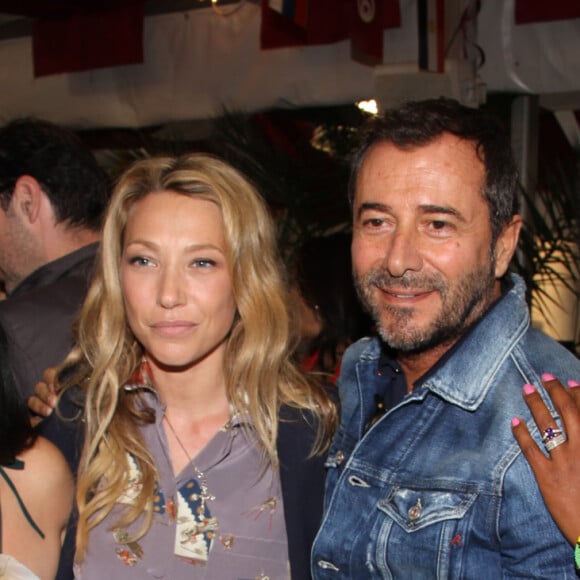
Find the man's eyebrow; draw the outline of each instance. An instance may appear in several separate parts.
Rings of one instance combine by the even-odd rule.
[[[452,207],[433,204],[424,204],[419,206],[423,214],[444,214],[456,217],[461,221],[466,221],[460,211]],[[367,211],[376,211],[384,213],[389,213],[392,209],[390,205],[378,202],[363,202],[357,210],[357,218],[358,218]]]
[[[373,211],[386,212],[390,211],[391,207],[389,205],[377,202],[363,202],[359,207],[357,211],[357,217],[359,217],[366,211]]]
[[[443,206],[432,204],[426,204],[420,206],[421,210],[426,214],[442,214],[451,215],[457,218],[462,221],[465,221],[465,219],[461,213],[457,209],[447,206]]]

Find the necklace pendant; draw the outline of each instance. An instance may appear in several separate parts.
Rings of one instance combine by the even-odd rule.
[[[205,502],[205,501],[210,500],[211,501],[216,499],[216,497],[209,493],[208,490],[207,484],[204,482],[200,482],[201,495],[201,499]]]

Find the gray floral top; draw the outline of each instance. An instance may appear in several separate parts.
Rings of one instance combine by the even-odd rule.
[[[153,523],[146,535],[137,542],[129,541],[131,534],[140,527],[141,519],[125,529],[115,526],[124,505],[131,504],[140,485],[140,472],[134,459],[128,456],[126,468],[130,474],[130,484],[118,501],[118,505],[104,521],[91,531],[88,548],[81,566],[75,566],[75,577],[84,580],[144,579],[149,578],[231,580],[274,580],[290,578],[287,542],[279,472],[271,467],[265,468],[260,448],[249,436],[240,419],[234,419],[216,435],[194,460],[195,467],[190,464],[175,478],[171,466],[165,432],[162,425],[163,409],[155,391],[146,387],[143,392],[147,403],[156,411],[156,422],[142,427],[144,439],[157,465],[160,476],[155,494]],[[144,388],[132,383],[129,388]]]

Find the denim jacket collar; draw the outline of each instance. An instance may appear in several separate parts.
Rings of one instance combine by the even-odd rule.
[[[522,278],[515,274],[508,274],[509,289],[438,363],[416,382],[414,391],[404,399],[407,401],[424,399],[427,389],[436,394],[448,402],[469,411],[474,411],[481,405],[493,383],[494,377],[514,345],[526,331],[530,324],[528,307],[525,300],[525,285]],[[380,357],[381,343],[377,340],[371,342],[363,352],[360,360],[376,361]],[[490,336],[494,337],[493,341],[488,340]],[[485,356],[480,356],[483,351]]]
[[[475,411],[483,401],[492,385],[494,377],[510,353],[513,347],[527,330],[530,322],[528,307],[525,300],[525,284],[519,276],[511,274],[511,287],[484,315],[452,351],[421,379],[421,386],[429,389],[449,402],[469,411]],[[490,336],[494,337],[493,341],[488,340]],[[483,352],[485,356],[479,356]]]

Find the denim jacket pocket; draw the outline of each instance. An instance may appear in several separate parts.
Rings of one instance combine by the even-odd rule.
[[[463,518],[467,511],[475,501],[478,496],[477,492],[468,492],[462,491],[413,489],[395,486],[391,491],[387,498],[378,502],[378,508],[388,516],[407,532],[411,532],[447,520]]]
[[[368,543],[365,558],[367,576],[392,580],[394,578],[412,578],[416,580],[427,580],[461,578],[465,555],[464,541],[473,525],[475,512],[471,509],[479,496],[478,490],[430,489],[394,486],[388,494],[376,503],[378,516],[373,524],[373,529],[366,534],[373,539]]]

